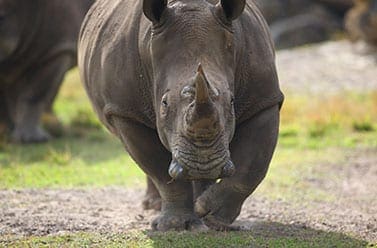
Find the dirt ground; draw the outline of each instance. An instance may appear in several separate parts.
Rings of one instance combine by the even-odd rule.
[[[377,162],[377,150],[369,150],[360,152],[348,158],[347,164],[339,166],[329,164],[321,165],[321,170],[337,175],[337,182],[321,182],[321,178],[303,178],[313,187],[321,187],[338,196],[336,201],[306,201],[301,205],[278,200],[272,201],[265,198],[252,196],[245,202],[241,214],[235,224],[247,230],[252,230],[270,235],[282,235],[293,234],[299,229],[309,229],[336,232],[347,234],[369,241],[377,241],[377,197]],[[140,201],[143,196],[143,189],[129,189],[116,187],[98,189],[54,190],[6,190],[0,191],[0,234],[33,235],[62,234],[77,231],[122,232],[133,229],[149,229],[151,219],[158,213],[154,211],[146,211],[142,209]]]
[[[319,166],[322,173],[336,175],[337,180],[325,180],[321,178],[304,178],[310,187],[319,187],[337,196],[336,201],[305,201],[301,204],[286,202],[282,200],[271,200],[258,196],[252,196],[245,202],[242,212],[235,224],[267,235],[290,235],[302,229],[309,229],[347,234],[369,241],[377,241],[377,149],[361,150],[348,157],[345,165],[324,164]],[[143,190],[113,187],[97,189],[49,190],[0,190],[0,234],[31,235],[61,234],[76,231],[123,232],[132,229],[148,229],[151,221],[156,212],[142,210],[141,205]],[[377,89],[377,68],[374,57],[369,55],[360,56],[348,42],[339,41],[292,51],[283,51],[278,53],[278,62],[283,89],[312,92],[323,91],[335,91],[346,89],[364,90]]]
[[[277,66],[279,74],[280,83],[284,92],[297,93],[304,93],[312,95],[335,93],[345,91],[365,91],[377,89],[377,48],[371,48],[366,46],[362,43],[353,44],[345,40],[327,42],[322,44],[303,47],[290,50],[277,51]]]

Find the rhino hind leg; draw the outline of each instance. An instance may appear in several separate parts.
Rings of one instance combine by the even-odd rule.
[[[161,209],[161,197],[158,191],[158,190],[152,181],[148,176],[147,179],[147,189],[142,203],[143,209],[148,210],[148,209],[152,209],[158,211],[162,210]]]
[[[239,214],[243,203],[246,199],[256,188],[265,176],[277,141],[279,121],[279,110],[277,105],[261,112],[254,117],[240,124],[230,145],[230,149],[232,158],[236,167],[236,172],[234,176],[223,179],[219,182],[212,185],[196,200],[195,206],[195,210],[198,216],[202,217],[206,225],[211,228],[217,230],[233,230],[238,228],[231,225]]]
[[[206,230],[207,228],[200,219],[194,212],[193,191],[191,183],[183,181],[172,181],[168,173],[168,169],[171,159],[171,153],[167,151],[161,143],[156,131],[134,121],[124,118],[112,117],[113,126],[120,137],[127,151],[139,166],[148,176],[156,187],[161,197],[161,213],[152,223],[152,229],[159,231],[175,230],[179,231],[184,230]]]
[[[48,141],[51,137],[49,133],[42,128],[41,123],[41,118],[47,107],[47,105],[51,103],[57,92],[67,70],[71,68],[73,64],[73,60],[70,54],[58,56],[38,68],[30,75],[25,78],[23,82],[18,84],[8,96],[8,103],[11,107],[11,111],[14,127],[11,136],[12,141],[18,143],[36,143]]]

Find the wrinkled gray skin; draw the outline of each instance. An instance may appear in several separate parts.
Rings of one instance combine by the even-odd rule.
[[[377,0],[355,0],[355,6],[347,13],[345,22],[347,31],[350,35],[351,40],[355,41],[356,40],[363,40],[373,46],[377,46]]]
[[[5,123],[11,133],[11,137],[14,142],[26,143],[47,141],[50,136],[40,125],[40,119],[43,112],[51,110],[51,106],[66,71],[76,65],[77,41],[80,25],[93,0],[80,0],[76,1],[66,0],[0,0],[0,122]]]
[[[345,11],[352,6],[352,0],[256,0],[257,4],[270,26],[272,35],[276,48],[280,49],[292,47],[310,43],[319,42],[330,39],[332,34],[343,29],[343,18]]]
[[[252,1],[230,0],[223,0],[220,4],[215,0],[172,0],[167,3],[163,0],[99,0],[94,4],[83,23],[79,43],[79,68],[86,90],[101,121],[120,139],[131,156],[149,177],[149,196],[155,198],[143,203],[161,205],[161,213],[152,223],[153,230],[202,230],[208,227],[226,230],[239,214],[244,201],[264,178],[276,144],[279,122],[279,107],[284,98],[279,88],[275,65],[275,57],[267,26],[262,16]],[[217,178],[223,178],[218,183],[214,183]]]

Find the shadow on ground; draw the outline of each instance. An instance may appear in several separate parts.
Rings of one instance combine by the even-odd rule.
[[[44,161],[48,155],[52,156],[67,155],[73,158],[84,161],[87,164],[93,164],[111,159],[113,159],[118,156],[124,156],[126,153],[119,141],[113,136],[102,129],[93,129],[84,130],[76,128],[68,127],[63,137],[53,139],[49,142],[40,144],[29,144],[23,145],[17,144],[13,144],[4,141],[0,142],[0,168],[11,165],[14,160],[18,164],[27,164]]]

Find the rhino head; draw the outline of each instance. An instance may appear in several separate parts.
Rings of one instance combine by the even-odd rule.
[[[153,69],[154,93],[154,101],[158,133],[162,143],[173,154],[169,170],[170,176],[174,179],[194,180],[205,179],[214,179],[231,176],[236,170],[230,158],[229,144],[233,136],[235,127],[235,114],[233,104],[233,95],[236,52],[232,26],[232,21],[241,15],[245,6],[245,0],[222,0],[217,4],[202,0],[183,0],[171,1],[168,5],[167,0],[144,0],[143,5],[144,14],[152,23],[150,46],[151,61]]]
[[[21,6],[16,5],[21,1],[12,0],[0,0],[0,62],[1,62],[10,56],[16,49],[18,45],[21,38],[21,30],[22,28],[20,24],[21,14],[20,8],[22,10]]]

